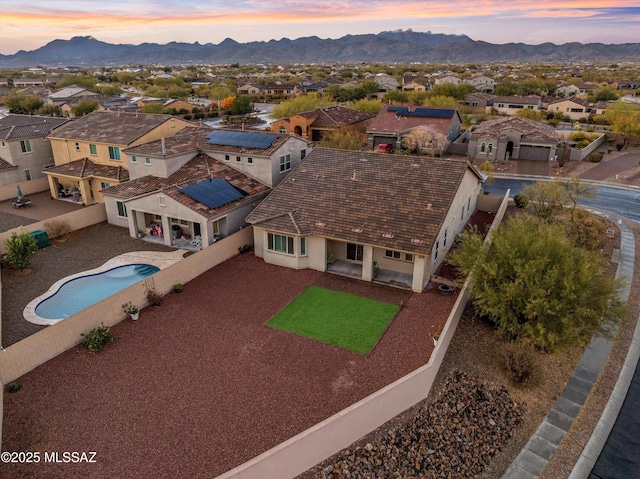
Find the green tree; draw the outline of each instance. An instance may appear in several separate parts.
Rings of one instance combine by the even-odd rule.
[[[164,113],[164,107],[162,103],[154,102],[148,102],[150,103],[145,103],[141,108],[141,112],[144,113],[160,114]]]
[[[423,105],[425,106],[441,108],[452,108],[454,109],[458,107],[458,100],[455,98],[450,96],[432,95],[424,100]]]
[[[346,127],[347,128],[335,129],[324,134],[321,140],[318,144],[319,147],[340,149],[343,150],[362,150],[366,145],[366,140],[363,140],[363,136],[357,129]]]
[[[534,210],[536,215],[543,223],[550,224],[557,222],[564,211],[566,205],[570,200],[568,196],[567,190],[561,182],[557,181],[538,181],[538,182],[525,186],[522,192],[529,200]]]
[[[271,113],[271,118],[277,119],[289,117],[305,111],[309,111],[333,105],[336,103],[330,99],[317,94],[304,94],[293,99],[287,100],[274,107]]]
[[[38,97],[21,93],[11,93],[11,94],[2,98],[3,104],[9,108],[10,113],[23,114],[33,114],[39,110],[45,103]]]
[[[377,115],[381,110],[383,106],[379,100],[371,99],[372,100],[363,99],[358,101],[353,104],[353,108],[356,110],[363,111]]]
[[[63,78],[55,87],[60,88],[76,85],[88,89],[94,89],[96,85],[96,79],[92,76],[84,74],[85,75],[76,75]]]
[[[90,113],[98,109],[100,105],[98,101],[89,97],[81,100],[76,106],[72,107],[72,111],[75,116],[82,116],[86,114]]]
[[[239,95],[233,99],[231,106],[228,110],[228,113],[232,115],[242,115],[253,112],[253,105],[251,99],[248,95]]]
[[[609,86],[605,86],[596,90],[594,96],[594,101],[598,102],[599,101],[613,101],[619,99],[618,91],[613,87]]]
[[[390,102],[393,104],[400,104],[408,102],[408,93],[400,90],[392,90],[384,94],[383,99],[386,102]]]
[[[605,110],[605,118],[609,123],[612,131],[622,136],[624,148],[628,146],[631,137],[640,137],[640,105],[636,104],[621,102],[617,102],[613,105]]]
[[[9,239],[5,240],[5,247],[8,263],[18,269],[24,269],[29,265],[32,257],[38,249],[35,239],[27,232],[23,232],[19,235],[13,231]]]
[[[625,315],[625,305],[617,298],[623,286],[622,281],[610,279],[598,253],[577,247],[566,237],[562,225],[543,223],[531,215],[522,214],[510,218],[494,232],[492,246],[485,245],[481,236],[476,232],[464,234],[450,261],[465,275],[470,275],[473,285],[472,295],[477,312],[493,322],[500,334],[520,339],[524,343],[533,345],[545,351],[553,351],[571,345],[584,344],[595,334],[604,334]]]

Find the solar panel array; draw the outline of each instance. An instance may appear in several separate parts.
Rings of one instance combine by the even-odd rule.
[[[278,137],[278,134],[260,133],[244,131],[215,130],[207,135],[208,144],[212,144],[263,149],[269,148]]]
[[[222,178],[215,178],[193,185],[188,186],[180,189],[181,192],[212,209],[214,209],[234,201],[246,195],[246,193],[234,186]]]
[[[396,114],[400,116],[419,117],[444,118],[451,118],[454,114],[455,110],[451,109],[422,108],[419,107],[412,111],[410,111],[408,107],[400,106],[388,106],[388,111],[396,112]]]

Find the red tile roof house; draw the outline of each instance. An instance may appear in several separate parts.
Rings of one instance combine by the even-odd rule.
[[[439,144],[445,145],[442,151],[446,150],[447,145],[455,140],[460,134],[460,126],[462,122],[459,112],[455,109],[402,106],[385,106],[371,122],[367,130],[369,147],[374,150],[380,143],[393,144],[395,152],[403,149],[403,138],[417,127],[425,127],[436,134],[442,135],[445,139],[437,138]]]
[[[559,143],[559,139],[554,128],[549,125],[520,117],[507,117],[483,122],[472,132],[469,140],[467,154],[471,162],[475,159],[493,161],[498,160],[519,159],[549,161],[556,157]]]
[[[376,153],[316,148],[302,163],[291,172],[247,218],[247,222],[254,226],[254,253],[269,263],[292,268],[335,271],[367,281],[386,282],[421,293],[475,208],[483,177],[466,161],[412,156],[381,155]]]
[[[172,136],[126,149],[131,180],[103,190],[108,223],[129,228],[131,237],[142,237],[164,243],[168,246],[194,248],[206,247],[246,226],[245,218],[276,184],[280,182],[312,147],[310,143],[296,136],[254,131],[218,130],[202,127],[189,127]]]
[[[331,106],[333,107],[322,108],[300,113],[289,117],[277,120],[273,122],[271,128],[273,132],[282,133],[290,133],[298,135],[313,141],[320,141],[325,133],[331,131],[346,127],[354,128],[364,134],[368,125],[376,115],[369,113],[339,106]]]

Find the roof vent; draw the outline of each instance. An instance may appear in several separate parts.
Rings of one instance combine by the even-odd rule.
[[[412,163],[411,166],[414,167],[420,167],[420,164],[416,163]]]
[[[357,233],[361,233],[363,230],[360,228],[352,228],[351,231]]]
[[[390,239],[394,237],[394,235],[390,233],[384,233],[383,232],[382,237]]]
[[[432,205],[433,204],[429,203],[427,205],[427,210],[431,210],[432,209]]]
[[[358,161],[364,162],[368,162],[368,159],[366,158],[362,158]]]
[[[423,240],[415,238],[411,239],[411,242],[416,244],[420,244],[424,241]]]
[[[321,227],[323,227],[327,224],[324,222],[316,222],[315,225]]]
[[[353,172],[353,176],[351,178],[352,181],[357,181],[356,173],[355,169]]]

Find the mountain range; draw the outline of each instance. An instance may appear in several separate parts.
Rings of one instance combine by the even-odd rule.
[[[300,38],[241,43],[229,38],[218,44],[183,43],[171,42],[166,44],[148,43],[138,44],[112,44],[100,41],[90,36],[80,36],[65,40],[55,40],[38,49],[30,51],[21,50],[12,55],[0,55],[0,67],[49,66],[86,66],[149,64],[219,64],[238,63],[249,64],[288,63],[373,62],[421,62],[444,63],[489,62],[603,62],[640,61],[640,43],[612,44],[591,43],[585,44],[576,42],[559,45],[548,43],[533,45],[521,43],[493,44],[481,41],[475,41],[465,35],[433,34],[429,32],[415,32],[411,30],[396,30],[375,34],[347,35],[337,39],[322,39],[316,36]]]

